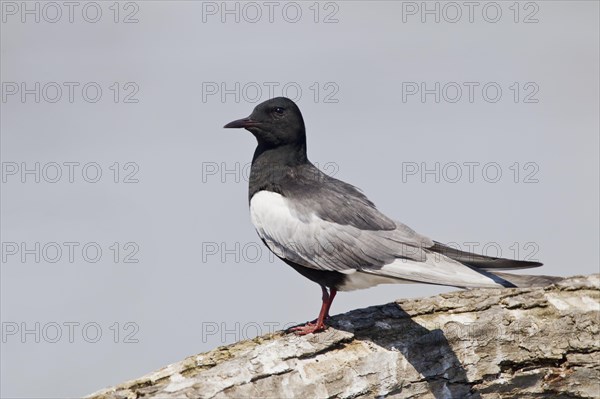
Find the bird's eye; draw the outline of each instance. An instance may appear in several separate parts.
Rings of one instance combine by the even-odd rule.
[[[281,115],[282,114],[284,113],[284,108],[280,107],[276,107],[273,109],[273,113],[274,112]]]

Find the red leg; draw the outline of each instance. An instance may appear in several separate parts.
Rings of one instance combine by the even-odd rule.
[[[336,295],[337,291],[332,287],[328,293],[326,286],[321,286],[322,290],[322,304],[320,312],[318,317],[315,321],[307,323],[306,325],[291,328],[290,331],[294,332],[298,335],[304,335],[321,331],[326,329],[326,326],[324,322],[327,317],[329,317],[329,311],[332,303]]]
[[[329,298],[329,292],[328,292],[326,287],[321,285],[322,293],[322,302],[324,303],[330,300]],[[308,324],[312,324],[310,325],[317,323],[318,319],[313,319],[313,320],[307,323]],[[329,308],[328,308],[325,316],[325,320],[329,318],[330,317],[329,312]],[[334,297],[335,297],[336,290],[332,290],[332,294],[330,294],[334,296],[331,299],[332,302]]]
[[[325,313],[325,318],[329,318],[330,317],[329,312],[330,308],[335,297],[337,293],[337,290],[333,288],[330,288],[329,297],[326,308]],[[322,288],[325,290],[325,287]]]

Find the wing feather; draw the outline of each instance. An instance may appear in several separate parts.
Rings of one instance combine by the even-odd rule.
[[[403,225],[395,229],[385,230],[364,230],[350,224],[343,225],[332,221],[322,219],[315,213],[303,213],[301,218],[289,199],[279,194],[266,191],[262,191],[255,194],[251,200],[251,217],[259,235],[270,249],[278,256],[306,267],[322,270],[341,271],[352,269],[357,270],[364,268],[379,268],[400,258],[422,261],[426,260],[427,256],[424,250],[431,241]]]

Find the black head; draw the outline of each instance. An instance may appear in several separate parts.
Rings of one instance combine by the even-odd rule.
[[[283,97],[278,97],[266,101],[256,106],[252,113],[249,117],[241,119],[229,123],[223,128],[244,128],[252,133],[258,140],[259,146],[272,147],[277,147],[291,144],[304,146],[306,141],[304,123],[301,112],[295,103],[290,99]]]

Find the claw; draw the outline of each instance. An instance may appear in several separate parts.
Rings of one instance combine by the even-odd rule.
[[[301,336],[322,331],[326,329],[328,327],[323,323],[312,323],[310,322],[302,326],[297,326],[289,329],[288,331],[295,333],[297,335]]]
[[[331,288],[329,293],[325,286],[321,286],[323,295],[322,298],[322,305],[319,317],[311,322],[309,322],[302,326],[298,326],[288,329],[288,332],[294,332],[295,334],[300,336],[318,332],[323,331],[327,328],[324,322],[329,316],[329,310],[337,291],[333,288]]]

